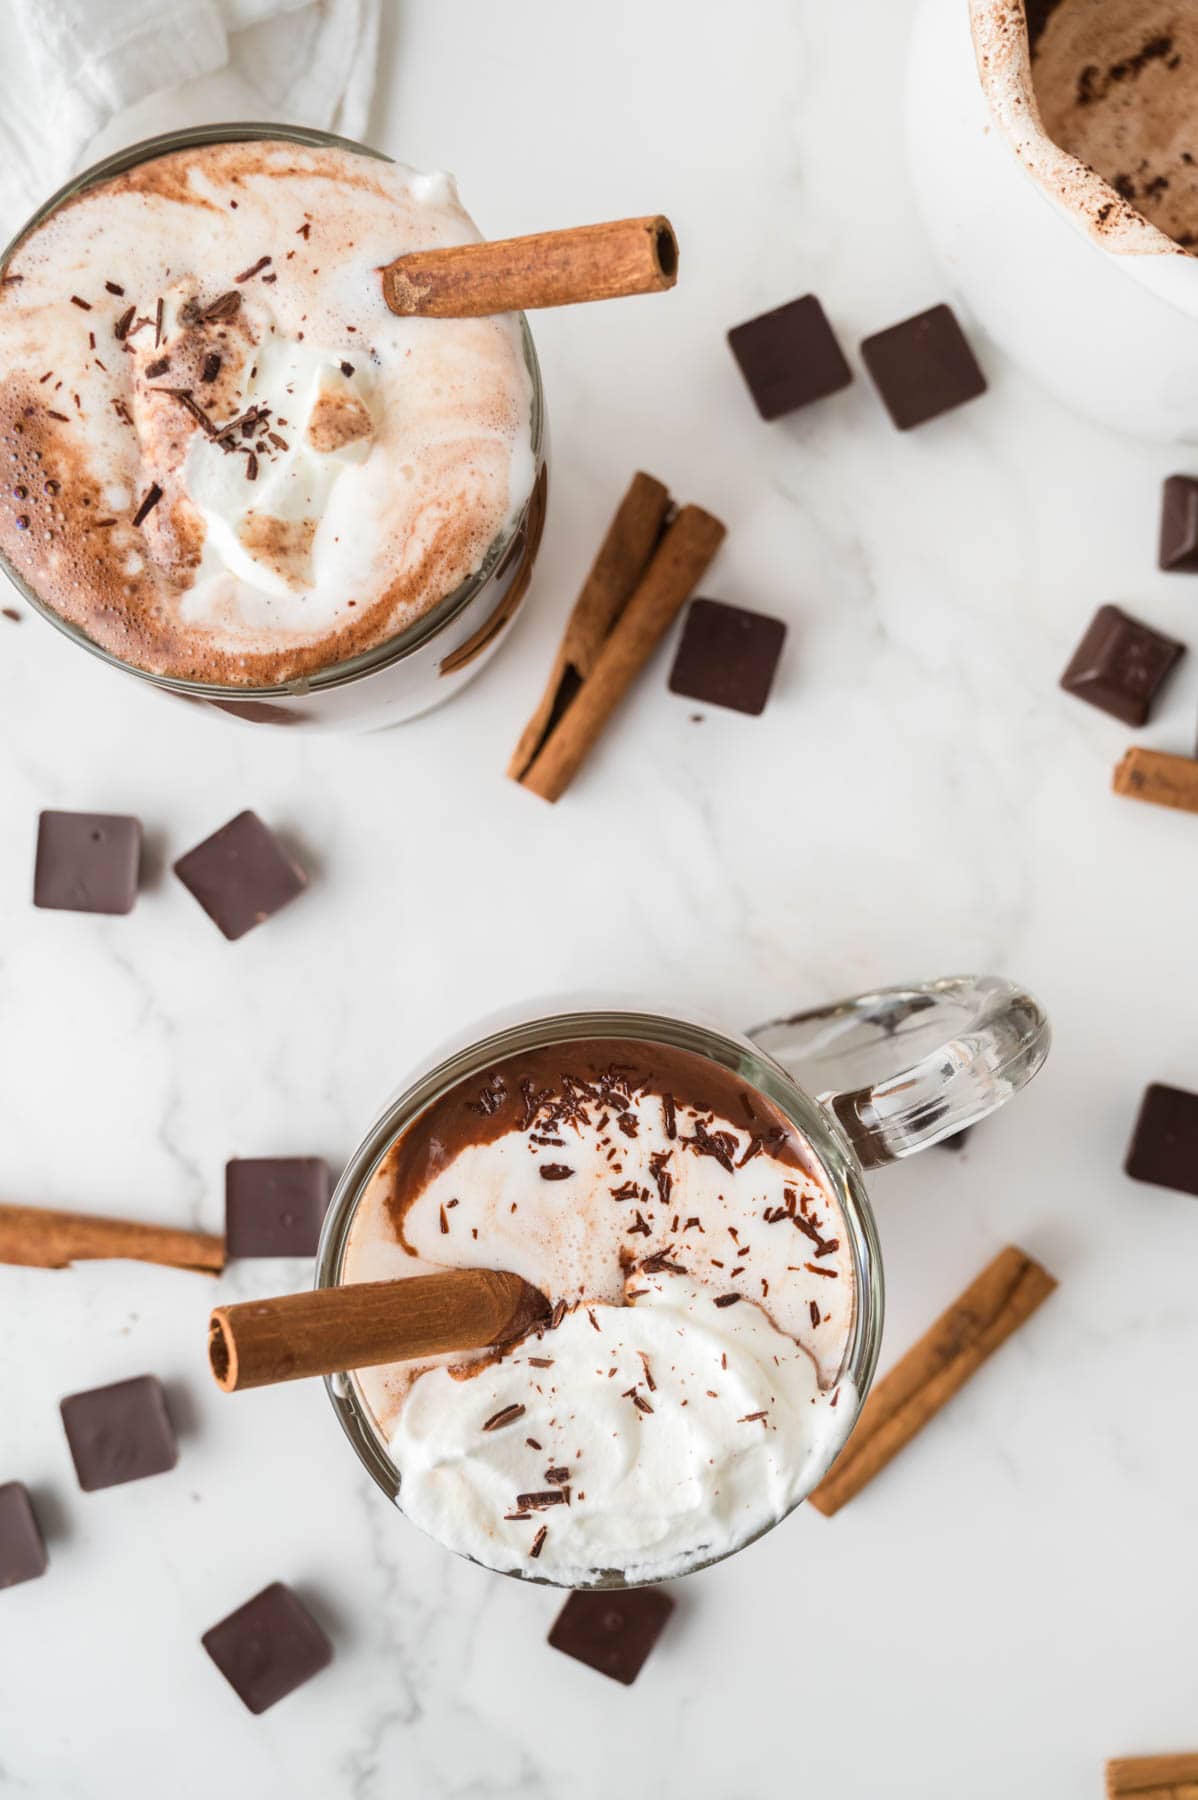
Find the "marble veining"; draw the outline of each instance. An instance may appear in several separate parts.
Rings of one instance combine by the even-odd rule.
[[[913,0],[697,9],[678,0],[577,9],[534,0],[469,12],[414,0],[389,15],[373,139],[419,165],[455,168],[468,206],[492,235],[662,208],[678,227],[683,274],[673,295],[537,319],[554,438],[550,520],[531,600],[509,646],[454,706],[377,739],[311,742],[236,729],[106,672],[36,619],[0,620],[0,1192],[7,1197],[221,1227],[223,1162],[232,1154],[349,1154],[384,1094],[429,1046],[471,1018],[535,992],[598,986],[676,995],[736,1026],[880,982],[983,966],[1025,980],[1054,1016],[1057,1047],[1033,1089],[955,1154],[933,1152],[874,1180],[889,1286],[885,1365],[1007,1241],[1019,1242],[1059,1277],[1061,1289],[888,1473],[833,1521],[801,1513],[731,1562],[677,1585],[678,1611],[636,1687],[626,1692],[545,1647],[558,1596],[457,1562],[392,1513],[358,1467],[317,1384],[224,1398],[205,1376],[204,1327],[210,1303],[304,1284],[305,1265],[247,1262],[220,1281],[131,1266],[0,1272],[0,1477],[26,1480],[50,1532],[48,1577],[0,1595],[0,1791],[54,1800],[173,1795],[536,1800],[656,1794],[666,1800],[775,1800],[799,1790],[859,1800],[1088,1800],[1106,1756],[1195,1747],[1188,1569],[1198,1460],[1193,1431],[1195,1202],[1125,1181],[1119,1166],[1141,1090],[1153,1078],[1198,1088],[1193,821],[1112,798],[1109,775],[1130,734],[1055,686],[1095,606],[1110,599],[1198,649],[1198,581],[1154,570],[1160,479],[1194,465],[1070,417],[973,333],[992,391],[960,413],[900,438],[867,383],[855,348],[863,335],[945,297],[904,171],[901,80]],[[695,707],[667,693],[663,653],[565,801],[549,810],[502,778],[586,564],[634,466],[722,515],[730,533],[704,591],[786,618],[790,633],[773,700],[759,721]],[[36,913],[29,904],[36,814],[44,806],[136,812],[147,826],[152,874],[129,919]],[[291,838],[314,877],[306,895],[242,943],[226,945],[169,871],[170,860],[246,805]],[[335,1639],[331,1669],[260,1720],[246,1715],[198,1648],[201,1631],[275,1577],[293,1584]],[[857,374],[849,390],[772,428],[756,418],[722,338],[726,327],[809,289],[821,296]],[[166,1380],[182,1443],[173,1474],[91,1496],[76,1489],[56,1409],[63,1393],[148,1370]],[[1194,744],[1198,655],[1190,655],[1139,741],[1184,752]]]

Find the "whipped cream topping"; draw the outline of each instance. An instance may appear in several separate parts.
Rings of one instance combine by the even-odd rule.
[[[476,571],[517,520],[534,485],[531,383],[517,319],[397,320],[383,304],[379,266],[408,249],[478,240],[449,176],[427,176],[365,156],[274,141],[207,146],[154,159],[66,203],[17,247],[0,290],[0,546],[39,596],[115,655],[158,674],[238,685],[272,686],[379,645],[415,621]]]
[[[634,1581],[662,1578],[741,1545],[784,1514],[822,1475],[852,1424],[857,1402],[842,1372],[856,1306],[852,1253],[838,1210],[807,1144],[761,1095],[715,1065],[654,1045],[592,1041],[513,1060],[452,1095],[399,1139],[367,1188],[352,1223],[343,1277],[371,1281],[472,1264],[513,1269],[557,1303],[551,1325],[506,1352],[360,1371],[358,1384],[400,1472],[402,1510],[439,1540],[485,1564],[579,1586],[615,1568]]]
[[[497,1569],[532,1571],[566,1585],[584,1584],[611,1569],[636,1582],[677,1576],[698,1560],[734,1549],[780,1517],[819,1480],[844,1439],[841,1418],[852,1419],[852,1395],[841,1393],[842,1416],[821,1390],[812,1356],[775,1327],[755,1301],[724,1307],[710,1290],[682,1276],[661,1273],[635,1277],[628,1305],[597,1304],[570,1312],[558,1327],[465,1381],[440,1368],[417,1380],[390,1441],[391,1454],[402,1472],[402,1505],[410,1519],[439,1540]],[[532,1554],[541,1527],[546,1532],[535,1558]]]

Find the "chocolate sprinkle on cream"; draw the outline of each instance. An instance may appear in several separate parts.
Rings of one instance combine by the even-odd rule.
[[[236,283],[244,283],[270,265],[272,258],[268,255],[263,255],[253,265],[243,271],[235,277]]]
[[[116,319],[113,327],[114,335],[118,341],[123,341],[127,336],[135,318],[136,307],[132,305]]]
[[[141,526],[150,513],[161,499],[163,490],[157,483],[153,483],[142,500],[132,522],[135,528]]]
[[[516,1421],[524,1416],[526,1409],[524,1404],[514,1403],[493,1414],[482,1426],[484,1433],[499,1429]]]
[[[566,1490],[558,1487],[546,1490],[517,1494],[516,1504],[519,1509],[531,1511],[540,1510],[554,1505],[566,1503]]]
[[[547,1181],[560,1181],[571,1177],[574,1172],[570,1166],[558,1163],[549,1163],[540,1165],[539,1171],[541,1179]]]
[[[742,1296],[737,1293],[728,1293],[717,1297],[713,1301],[714,1306],[718,1308],[726,1308],[736,1304],[741,1300]]]
[[[119,297],[123,297],[125,292],[124,288],[120,285],[111,281],[106,281],[104,285],[107,292]]]
[[[205,358],[201,372],[200,379],[202,383],[209,383],[215,380],[220,370],[222,362],[221,355],[217,352],[210,352]]]
[[[529,1555],[533,1558],[539,1558],[548,1533],[548,1526],[543,1524],[538,1531],[530,1548]]]
[[[71,303],[82,310],[88,311],[92,310],[91,303],[76,295],[72,295],[70,298]]]
[[[229,290],[219,296],[201,311],[200,317],[202,321],[207,323],[227,321],[237,314],[241,304],[241,295],[234,290]]]

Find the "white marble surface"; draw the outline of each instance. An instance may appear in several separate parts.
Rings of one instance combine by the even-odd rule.
[[[1186,460],[1076,422],[979,342],[992,392],[954,417],[900,438],[866,383],[771,429],[756,419],[722,340],[727,325],[814,288],[849,345],[944,295],[905,177],[900,100],[909,0],[740,7],[621,1],[585,9],[532,0],[489,9],[419,0],[389,18],[373,136],[390,152],[458,170],[467,201],[491,233],[663,208],[679,228],[685,273],[674,296],[538,320],[554,429],[554,496],[533,598],[512,641],[464,700],[389,736],[332,742],[250,732],[172,705],[101,669],[35,619],[0,624],[0,1191],[6,1197],[219,1226],[227,1154],[350,1151],[381,1095],[431,1043],[473,1015],[542,989],[667,986],[735,1023],[879,982],[980,966],[1019,976],[1054,1014],[1057,1048],[1034,1088],[955,1156],[935,1152],[875,1179],[890,1284],[887,1363],[1006,1241],[1020,1242],[1059,1275],[1061,1291],[878,1482],[832,1522],[804,1513],[729,1564],[676,1585],[677,1615],[636,1687],[626,1692],[545,1647],[558,1597],[457,1563],[391,1513],[344,1445],[319,1385],[221,1399],[204,1374],[204,1320],[211,1301],[305,1281],[305,1267],[244,1264],[221,1282],[121,1264],[62,1273],[0,1271],[0,1476],[29,1482],[51,1533],[48,1577],[0,1596],[0,1792],[39,1796],[529,1796],[649,1795],[734,1800],[823,1792],[853,1799],[1081,1800],[1099,1792],[1106,1755],[1196,1747],[1192,1678],[1196,1202],[1126,1181],[1119,1164],[1142,1087],[1153,1078],[1198,1087],[1193,821],[1112,798],[1108,778],[1129,734],[1057,690],[1059,670],[1097,602],[1113,599],[1198,647],[1198,583],[1153,571],[1159,479]],[[634,465],[720,512],[731,530],[707,591],[787,618],[791,635],[775,696],[762,720],[694,709],[666,693],[663,655],[564,804],[546,809],[501,777],[588,557]],[[163,863],[247,804],[296,839],[314,875],[309,895],[238,946],[225,945],[170,874],[151,882],[127,920],[36,912],[28,905],[36,814],[43,807],[134,811]],[[308,1598],[337,1644],[332,1669],[263,1719],[246,1715],[198,1648],[199,1632],[276,1576]],[[147,1370],[169,1382],[183,1447],[173,1474],[92,1496],[76,1489],[56,1409],[62,1393]],[[1177,678],[1144,742],[1191,748],[1198,657]]]

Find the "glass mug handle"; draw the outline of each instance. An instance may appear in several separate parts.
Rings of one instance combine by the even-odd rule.
[[[1030,1080],[1047,1058],[1051,1033],[1046,1015],[1031,996],[1006,979],[990,976],[963,976],[880,990],[761,1025],[747,1034],[834,1117],[864,1168],[879,1167],[946,1139],[993,1112]]]

